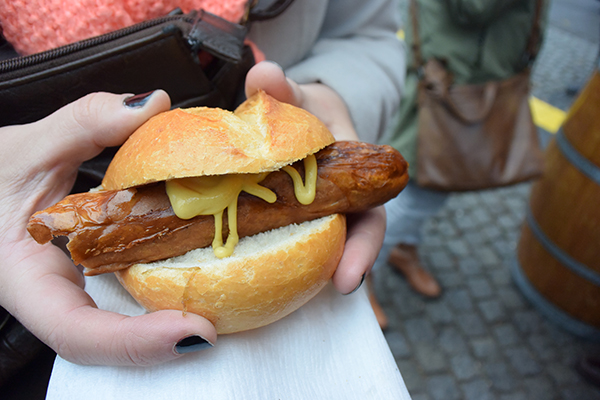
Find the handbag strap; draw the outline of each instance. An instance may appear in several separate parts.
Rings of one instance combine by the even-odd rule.
[[[523,59],[525,67],[530,67],[533,62],[537,56],[540,47],[539,45],[541,28],[541,24],[542,0],[536,0],[534,15],[534,21],[527,45],[525,54]]]
[[[246,6],[246,10],[241,22],[243,24],[248,24],[255,21],[265,21],[277,17],[287,9],[294,0],[276,0],[267,6],[261,6],[259,0],[249,0]]]
[[[539,45],[541,26],[541,15],[543,0],[536,0],[534,15],[534,20],[523,58],[525,67],[529,67],[536,57],[539,50]],[[411,0],[410,7],[410,12],[413,24],[413,45],[412,45],[416,69],[419,71],[424,65],[424,60],[421,51],[421,46],[418,23],[418,8],[416,0]]]
[[[411,0],[410,5],[410,12],[412,20],[413,40],[412,48],[414,56],[415,68],[418,71],[423,68],[424,62],[421,51],[420,37],[419,33],[418,20],[418,13],[416,0]]]

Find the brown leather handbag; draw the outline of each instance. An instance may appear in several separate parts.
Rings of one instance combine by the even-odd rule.
[[[415,0],[411,2],[415,47],[415,59],[422,73],[418,89],[418,107],[417,182],[420,186],[441,191],[466,191],[505,186],[539,177],[543,171],[543,155],[529,106],[530,88],[530,61],[521,73],[501,81],[492,81],[481,84],[455,85],[451,74],[441,60],[431,59],[423,63],[420,51]],[[537,0],[534,25],[527,49],[528,61],[534,60],[539,34],[539,18],[542,0]]]

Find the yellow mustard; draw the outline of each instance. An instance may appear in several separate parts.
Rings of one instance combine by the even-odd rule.
[[[224,258],[230,256],[239,240],[237,229],[237,203],[239,194],[244,191],[273,204],[276,200],[276,193],[258,184],[265,179],[268,173],[260,174],[234,174],[184,178],[171,180],[166,182],[166,191],[175,214],[182,219],[190,219],[199,215],[213,215],[215,219],[215,234],[212,245],[215,256],[219,258]],[[310,155],[304,160],[305,172],[305,182],[303,183],[299,173],[291,165],[283,168],[291,177],[293,182],[295,195],[299,202],[305,205],[313,202],[316,194],[317,164],[315,155]],[[227,209],[229,232],[225,245],[222,239],[222,225],[223,213]]]

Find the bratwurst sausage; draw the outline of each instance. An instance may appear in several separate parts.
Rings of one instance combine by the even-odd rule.
[[[210,246],[214,235],[214,219],[212,215],[195,217],[188,220],[179,219],[174,213],[165,191],[164,182],[125,190],[88,192],[68,196],[57,204],[33,215],[30,220],[27,229],[36,241],[43,244],[58,236],[69,236],[68,249],[74,262],[86,268],[86,275],[93,275],[120,270],[136,263],[144,263],[181,255],[190,250]],[[299,223],[336,213],[354,213],[364,211],[382,204],[394,197],[404,188],[408,181],[407,164],[399,152],[389,146],[380,146],[359,142],[336,142],[317,153],[318,174],[315,199],[310,205],[302,205],[297,201],[290,176],[282,171],[271,172],[260,184],[276,193],[278,199],[272,205],[243,191],[238,200],[238,233],[241,238],[294,223]],[[302,161],[293,165],[303,177],[304,170]],[[228,232],[226,218],[223,222],[225,238]]]

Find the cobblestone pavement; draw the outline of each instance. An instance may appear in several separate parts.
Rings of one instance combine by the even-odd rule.
[[[390,319],[390,326],[385,335],[413,400],[477,400],[600,399],[600,391],[584,381],[573,368],[577,358],[583,354],[600,351],[600,344],[586,341],[570,334],[550,322],[529,303],[514,284],[509,269],[514,257],[529,196],[530,184],[521,184],[513,187],[463,194],[454,194],[440,214],[426,224],[423,244],[419,250],[424,263],[441,282],[444,292],[440,299],[432,300],[424,299],[410,289],[402,277],[387,267],[374,274],[374,286],[380,300]],[[598,43],[589,42],[551,24],[533,76],[535,96],[566,111],[575,98],[565,90],[569,85],[583,85],[595,68]]]

